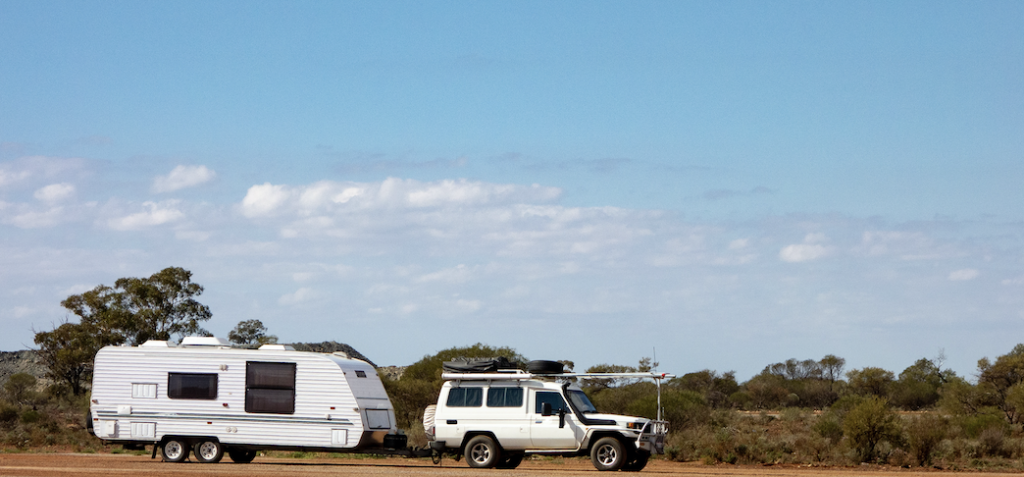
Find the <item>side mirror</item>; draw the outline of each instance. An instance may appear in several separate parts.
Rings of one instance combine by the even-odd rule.
[[[566,411],[564,407],[561,407],[558,412],[559,416],[559,427],[560,429],[565,427],[565,421]]]
[[[542,416],[549,416],[553,415],[552,407],[550,403],[542,403],[541,406],[541,412]]]

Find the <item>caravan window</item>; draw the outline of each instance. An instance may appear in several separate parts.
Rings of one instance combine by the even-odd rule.
[[[474,387],[468,388],[452,388],[449,392],[447,402],[447,406],[452,407],[480,407],[482,403],[482,388]]]
[[[295,403],[295,385],[296,363],[257,362],[246,361],[246,386],[245,411],[253,413],[273,413],[290,414],[294,413]]]
[[[218,374],[170,373],[168,373],[168,397],[172,399],[196,399],[211,400],[216,399],[217,395]]]

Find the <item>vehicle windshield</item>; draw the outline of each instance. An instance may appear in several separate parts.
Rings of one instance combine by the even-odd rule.
[[[589,413],[596,413],[597,411],[595,407],[591,402],[583,391],[577,390],[569,390],[569,397],[577,409],[584,414]]]

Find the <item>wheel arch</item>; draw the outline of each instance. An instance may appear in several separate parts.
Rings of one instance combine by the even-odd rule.
[[[478,431],[467,431],[464,435],[463,439],[459,447],[459,453],[464,455],[466,445],[475,437],[482,435],[486,436],[492,439],[501,450],[505,450],[499,439],[497,437],[492,431],[476,430]]]

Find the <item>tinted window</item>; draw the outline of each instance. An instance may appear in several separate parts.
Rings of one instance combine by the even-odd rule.
[[[276,413],[289,414],[294,413],[295,401],[295,381],[296,367],[295,363],[251,362],[246,362],[246,377],[245,411],[253,413]]]
[[[272,389],[247,389],[245,406],[246,412],[263,413],[282,413],[289,414],[294,413],[294,392],[290,390]]]
[[[521,407],[523,402],[523,388],[492,387],[488,390],[487,407]]]
[[[560,394],[556,392],[537,392],[536,397],[535,414],[541,414],[541,407],[543,403],[551,403],[552,411],[557,413],[561,409],[566,408],[564,401]]]
[[[473,387],[471,388],[454,388],[450,389],[447,402],[447,406],[452,407],[479,407],[482,403],[482,388]]]
[[[168,397],[172,399],[197,399],[212,400],[217,398],[218,374],[199,374],[177,373],[169,373],[168,378]]]

